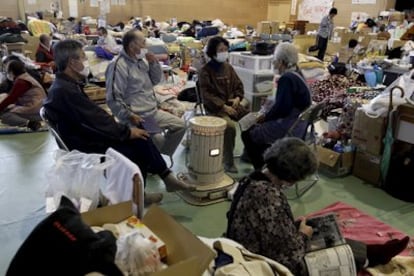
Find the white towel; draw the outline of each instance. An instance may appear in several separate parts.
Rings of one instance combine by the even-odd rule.
[[[101,188],[102,194],[109,200],[109,204],[115,204],[133,199],[133,186],[134,184],[133,179],[136,174],[140,177],[140,182],[142,186],[139,190],[144,191],[144,181],[140,170],[138,166],[126,157],[112,148],[108,148],[106,154],[114,159],[114,164],[109,167],[106,172],[106,176],[107,180],[104,187]],[[142,218],[143,214],[144,206],[144,193],[140,193],[139,205],[135,207],[137,208],[136,213],[138,217]]]

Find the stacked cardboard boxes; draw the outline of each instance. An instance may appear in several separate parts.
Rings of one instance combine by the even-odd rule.
[[[352,135],[352,142],[356,145],[357,149],[353,171],[353,175],[360,178],[365,181],[379,186],[381,177],[380,162],[382,157],[383,145],[383,139],[385,132],[385,118],[381,117],[377,118],[372,118],[367,116],[362,109],[358,109],[355,114]]]

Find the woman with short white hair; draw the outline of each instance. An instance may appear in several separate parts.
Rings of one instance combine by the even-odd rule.
[[[258,120],[258,123],[242,133],[242,139],[245,147],[245,151],[253,165],[255,169],[260,169],[264,165],[263,154],[266,149],[276,140],[285,136],[288,130],[304,110],[310,106],[311,102],[311,92],[298,66],[298,52],[293,44],[285,42],[279,44],[276,48],[274,54],[274,66],[275,74],[281,76],[277,81],[277,90],[275,98],[275,102],[271,109]],[[305,124],[298,124],[293,133],[300,138],[304,134]]]

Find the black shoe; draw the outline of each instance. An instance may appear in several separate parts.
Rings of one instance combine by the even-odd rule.
[[[37,131],[41,126],[41,125],[40,121],[29,121],[27,125],[27,127],[33,131]]]
[[[237,168],[234,164],[229,164],[231,165],[224,164],[224,170],[229,173],[233,173],[236,174],[238,173],[238,169]]]
[[[240,160],[246,163],[251,163],[250,157],[248,155],[244,150],[241,156],[240,155]]]

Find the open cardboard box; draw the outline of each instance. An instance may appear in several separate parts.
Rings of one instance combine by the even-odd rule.
[[[143,219],[144,224],[150,228],[156,235],[166,243],[167,249],[167,263],[169,267],[167,269],[151,274],[155,276],[164,276],[187,275],[191,276],[202,275],[215,256],[215,252],[202,242],[192,233],[182,225],[178,223],[169,215],[158,206],[152,205],[148,210]],[[82,213],[82,217],[85,223],[91,226],[101,226],[106,223],[118,223],[133,215],[132,208],[132,202],[129,201],[118,204],[100,208],[88,212]]]
[[[326,173],[331,176],[337,177],[338,176],[342,176],[346,175],[350,173],[352,168],[354,156],[354,152],[339,153],[327,148],[321,146],[317,146],[317,154],[320,164],[320,170]]]

